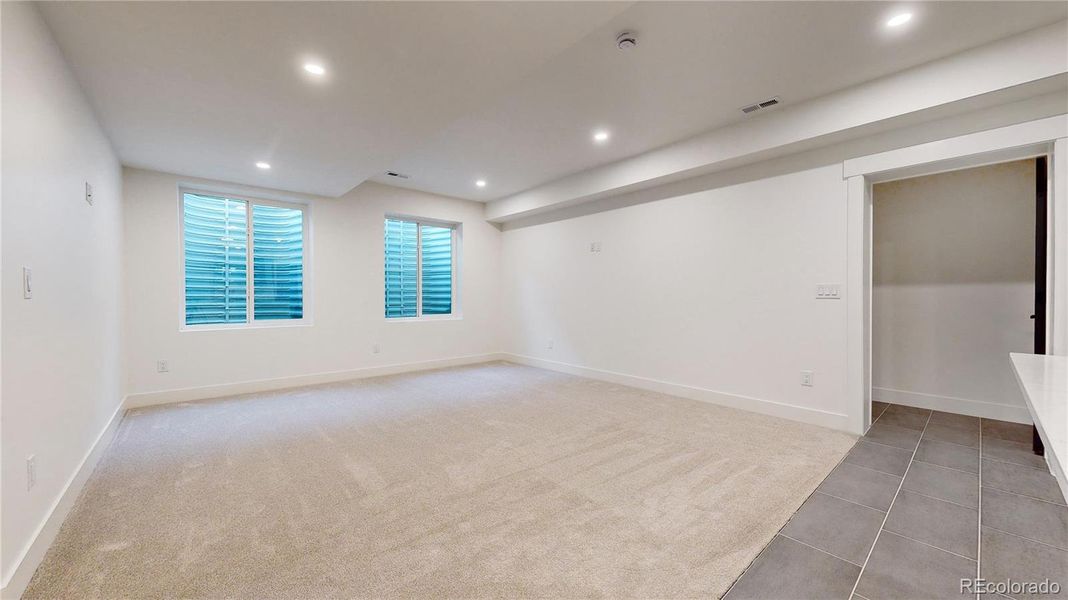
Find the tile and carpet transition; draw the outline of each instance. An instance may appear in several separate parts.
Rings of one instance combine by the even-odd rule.
[[[1019,600],[1068,598],[1068,506],[1044,459],[1032,453],[1031,426],[876,402],[873,406],[873,425],[729,591],[726,600],[834,600],[965,599]],[[985,593],[968,580],[985,579],[992,587]],[[1025,585],[1049,583],[1035,595]]]
[[[841,432],[608,383],[505,363],[488,364],[129,411],[34,578],[24,598],[205,597],[277,598],[378,597],[716,597],[723,594],[846,453],[856,438]]]

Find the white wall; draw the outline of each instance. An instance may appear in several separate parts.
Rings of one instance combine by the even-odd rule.
[[[14,586],[8,587],[16,568],[91,447],[105,429],[122,400],[121,279],[122,220],[120,168],[108,141],[32,3],[2,2],[0,6],[2,25],[2,287],[2,452],[2,512],[0,550],[5,593],[16,595],[36,564],[32,553]],[[33,299],[22,298],[21,271],[24,265],[33,268]],[[27,456],[37,457],[37,484],[27,492]],[[94,206],[84,202],[84,185],[88,180],[94,187]]]
[[[1050,329],[1053,337],[1052,354],[1068,356],[1068,138],[1061,138],[1056,141],[1053,159],[1050,164],[1053,183],[1050,204],[1050,219],[1053,224],[1047,258],[1051,265],[1053,276],[1049,282],[1047,290],[1051,297],[1052,321]]]
[[[1035,321],[1028,318],[1034,309],[1035,165],[1031,159],[878,184],[873,187],[873,398],[953,412],[990,416],[1028,422],[1028,415],[1006,355],[1010,352],[1032,352]]]
[[[367,182],[341,198],[330,199],[254,189],[128,168],[123,172],[126,219],[126,270],[128,362],[130,403],[138,404],[231,392],[236,388],[215,388],[183,394],[155,394],[166,391],[357,370],[391,365],[483,355],[498,352],[499,278],[500,231],[482,219],[482,204]],[[178,184],[194,183],[198,188],[310,203],[311,265],[307,290],[313,324],[308,326],[180,332],[180,280]],[[462,319],[431,321],[387,321],[383,315],[383,216],[389,212],[462,223],[463,235],[460,280]],[[156,373],[156,360],[169,360],[170,373]],[[379,343],[382,352],[373,355],[372,346]],[[289,380],[290,385],[313,380]]]
[[[505,231],[503,248],[506,351],[517,355],[569,365],[574,370],[651,387],[677,383],[668,391],[846,429],[845,364],[845,302],[815,298],[816,283],[844,283],[846,263],[845,184],[839,163],[601,213]],[[815,371],[815,386],[801,387],[800,370]],[[601,253],[590,253],[590,242],[601,242]]]
[[[505,224],[503,238],[504,350],[517,359],[543,366],[849,430],[858,430],[860,398],[848,398],[846,361],[847,355],[847,192],[842,160],[1063,114],[1066,96],[1060,92],[969,112],[770,161],[580,205]],[[842,283],[843,300],[815,300],[817,283]],[[815,370],[815,387],[805,388],[798,385],[801,369]],[[589,254],[588,245],[602,241],[602,253]]]

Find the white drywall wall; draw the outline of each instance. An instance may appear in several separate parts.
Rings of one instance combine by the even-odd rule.
[[[839,163],[601,213],[505,231],[503,248],[506,351],[518,355],[681,386],[695,391],[696,396],[712,394],[724,403],[845,428],[845,344],[846,308],[843,300],[816,299],[816,284],[845,282],[845,185]],[[814,387],[800,386],[801,370],[814,370]],[[593,242],[600,243],[601,252],[589,252]]]
[[[878,184],[874,185],[873,248],[873,398],[949,411],[1026,420],[1027,414],[1007,357],[1009,352],[1032,352],[1034,323],[1029,317],[1034,311],[1035,163],[1030,159]]]
[[[497,353],[500,231],[482,218],[482,204],[367,182],[341,198],[331,199],[282,193],[126,168],[125,178],[128,371],[130,398],[149,393],[318,374]],[[307,291],[312,325],[201,331],[179,331],[181,289],[178,190],[181,183],[196,185],[197,189],[241,193],[246,196],[309,202],[311,260]],[[383,219],[387,212],[462,223],[462,250],[459,283],[462,318],[427,321],[386,320],[383,309]],[[156,360],[169,360],[169,373],[156,373]],[[371,351],[376,343],[381,349],[377,355]]]
[[[1052,353],[1063,356],[1068,355],[1068,138],[1060,138],[1055,143],[1054,155],[1050,165],[1053,183],[1051,187],[1052,197],[1048,199],[1050,205],[1050,218],[1052,223],[1050,241],[1050,251],[1046,258],[1052,266],[1053,278],[1048,284],[1048,291],[1052,297],[1052,321],[1050,329],[1053,337]]]
[[[5,2],[0,5],[2,28],[2,337],[2,513],[0,550],[4,586],[8,583],[84,459],[121,404],[123,392],[121,323],[122,313],[121,272],[122,231],[121,168],[82,93],[32,2]],[[22,267],[33,269],[33,298],[23,299]],[[37,484],[27,490],[27,456],[36,456]],[[22,584],[37,564],[32,555],[15,585]],[[94,202],[91,207],[84,199],[85,182],[93,185]],[[5,587],[5,594],[17,595],[18,591]]]
[[[1064,113],[1064,95],[1060,94],[994,106],[805,153],[586,204],[504,225],[504,351],[534,364],[847,429],[855,428],[846,415],[859,407],[862,399],[846,397],[846,300],[815,300],[817,283],[843,283],[843,297],[851,292],[845,287],[847,198],[842,160]],[[802,368],[815,370],[815,387],[803,389],[798,382]],[[601,241],[601,253],[589,253],[590,242]]]

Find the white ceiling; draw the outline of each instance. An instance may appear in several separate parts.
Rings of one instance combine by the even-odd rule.
[[[777,94],[787,106],[1068,17],[1068,2],[952,2],[909,5],[871,2],[535,3],[70,3],[44,3],[41,8],[126,165],[335,197],[368,179],[482,201],[501,198],[569,174],[631,156],[744,118],[738,108]],[[324,81],[312,81],[299,70],[304,57],[319,57],[330,69]],[[891,13],[907,8],[917,15],[907,27],[890,31],[881,25]],[[625,28],[639,33],[639,47],[625,52],[615,48],[614,37]],[[590,137],[597,127],[612,131],[610,143],[595,146]],[[380,175],[387,169],[412,175],[407,182]],[[271,172],[254,169],[257,159],[273,163]],[[490,182],[483,190],[472,185],[478,177]]]
[[[451,122],[481,106],[628,6],[620,3],[541,3],[183,2],[41,2],[39,6],[124,164],[180,174],[331,196],[340,195],[387,167]],[[326,77],[317,81],[300,68],[306,59],[318,59],[329,69]],[[269,172],[258,171],[253,163],[262,160],[274,165]]]

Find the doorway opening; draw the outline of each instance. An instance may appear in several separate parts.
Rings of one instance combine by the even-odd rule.
[[[871,188],[871,391],[868,415],[878,413],[880,402],[1029,424],[1029,414],[1020,396],[1008,357],[1010,352],[1046,352],[1046,155],[874,183]]]

